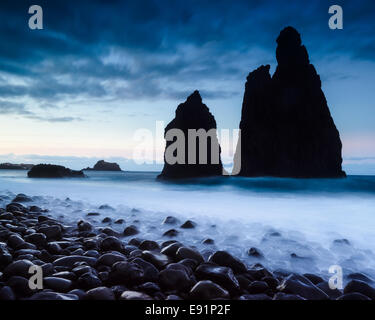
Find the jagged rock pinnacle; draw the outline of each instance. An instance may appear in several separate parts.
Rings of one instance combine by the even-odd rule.
[[[187,98],[186,102],[194,104],[195,103],[202,103],[202,99],[200,94],[198,90],[196,90]]]
[[[342,160],[341,153],[342,146],[339,133],[333,121],[321,86],[320,77],[316,72],[314,66],[310,64],[306,48],[302,44],[300,34],[292,27],[287,27],[281,31],[277,39],[276,57],[279,64],[272,78],[269,73],[269,66],[262,66],[249,74],[245,87],[240,126],[241,132],[241,142],[237,147],[234,163],[234,172],[244,176],[314,177],[341,177],[345,175],[341,167]]]
[[[166,156],[167,150],[175,141],[167,141],[166,146],[166,150],[164,158],[165,162],[163,170],[158,178],[169,179],[186,178],[208,176],[221,175],[223,170],[220,155],[220,148],[216,133],[216,121],[206,105],[202,101],[199,91],[196,90],[187,98],[185,102],[179,105],[176,110],[175,117],[165,128],[165,135],[172,129],[180,129],[184,134],[185,142],[183,143],[185,147],[184,163],[178,163],[170,164]],[[208,139],[206,147],[207,163],[200,163],[200,150],[198,147],[194,150],[189,150],[189,129],[194,129],[196,130],[203,129],[208,133],[211,129],[215,129],[214,137]],[[190,163],[189,158],[189,153],[191,157],[192,152],[195,152],[195,163]],[[218,162],[210,161],[214,158],[219,160]],[[195,145],[198,146],[199,140],[198,138]],[[217,153],[213,154],[213,150],[217,150]]]

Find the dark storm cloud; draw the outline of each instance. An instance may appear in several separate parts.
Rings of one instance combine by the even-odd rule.
[[[205,80],[213,82],[217,79],[242,79],[250,71],[246,59],[251,48],[260,48],[274,56],[275,40],[280,30],[287,25],[294,25],[300,32],[309,50],[317,55],[347,55],[355,59],[374,60],[375,7],[373,0],[328,2],[324,0],[318,1],[229,1],[225,0],[205,1],[200,0],[178,1],[167,0],[117,1],[86,0],[80,1],[56,0],[20,1],[1,1],[0,18],[2,22],[0,33],[2,44],[0,51],[0,70],[8,75],[21,76],[29,80],[26,84],[10,84],[4,75],[0,81],[0,97],[12,98],[25,96],[38,100],[40,104],[51,104],[57,99],[80,96],[127,99],[154,99],[161,98],[180,99],[189,93],[183,86]],[[344,9],[344,31],[333,31],[328,28],[328,7],[332,4],[342,5]],[[44,13],[44,30],[29,30],[28,25],[28,9],[31,4],[41,5]],[[242,88],[238,88],[238,92],[218,90],[202,87],[207,98],[226,98],[241,92]],[[106,63],[103,59],[113,51],[126,53],[129,60],[118,63]],[[124,80],[128,84],[114,88],[103,85],[103,81],[114,81]],[[269,57],[257,57],[260,63],[269,63]],[[13,105],[15,113],[20,112],[20,106]],[[195,54],[190,53],[191,48],[195,48]],[[174,83],[174,88],[167,84]]]

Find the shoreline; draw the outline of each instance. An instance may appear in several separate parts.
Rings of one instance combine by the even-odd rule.
[[[224,251],[217,251],[208,255],[173,239],[177,232],[173,227],[173,217],[169,217],[172,226],[165,235],[170,240],[160,240],[156,241],[144,239],[135,226],[125,223],[123,233],[118,232],[108,226],[104,227],[82,220],[67,225],[63,219],[49,218],[46,209],[29,205],[27,196],[17,195],[4,209],[0,209],[0,300],[28,299],[35,300],[194,300],[221,299],[244,300],[359,300],[375,299],[375,288],[367,283],[373,281],[362,274],[356,274],[343,290],[331,290],[326,281],[316,274],[282,274],[276,271],[268,270],[259,263],[248,266],[239,259]],[[43,272],[43,290],[30,290],[28,279],[33,275],[28,272],[31,265],[40,265]],[[185,221],[185,228],[193,228],[193,224]]]

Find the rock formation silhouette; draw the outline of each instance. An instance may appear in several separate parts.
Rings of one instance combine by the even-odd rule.
[[[172,164],[166,159],[168,148],[175,144],[178,138],[176,137],[171,141],[166,140],[166,148],[164,156],[164,168],[158,178],[169,179],[190,178],[197,177],[221,175],[223,169],[220,156],[221,150],[217,137],[216,126],[216,122],[214,117],[210,112],[208,108],[202,101],[199,91],[194,91],[187,99],[186,101],[178,106],[175,113],[175,118],[165,127],[165,139],[169,130],[178,129],[182,131],[185,138],[183,145],[185,146],[185,153],[183,157],[183,163],[178,163]],[[194,149],[189,147],[188,139],[189,135],[188,132],[190,128],[196,130],[203,129],[204,133],[208,133],[207,147],[197,137],[195,140],[196,145],[195,152],[195,157],[191,156],[194,155]],[[200,161],[200,156],[207,151],[207,162]],[[200,145],[203,146],[202,153],[199,149]],[[189,160],[189,153],[194,161]],[[177,156],[178,151],[172,154]]]
[[[302,45],[300,35],[293,27],[286,27],[280,34],[277,40],[276,56],[278,64],[277,68],[272,77],[269,72],[270,65],[262,66],[249,74],[246,82],[242,108],[242,115],[240,125],[242,140],[238,143],[234,161],[234,171],[243,176],[266,176],[307,178],[318,177],[343,177],[341,152],[342,146],[339,134],[330,113],[325,96],[321,88],[321,80],[314,67],[310,62],[306,48]]]
[[[119,165],[116,163],[107,162],[103,160],[99,160],[94,166],[93,168],[88,167],[82,170],[104,171],[122,171]]]
[[[63,166],[58,165],[44,164],[40,164],[33,166],[29,172],[28,170],[28,177],[31,178],[53,178],[74,177],[85,177],[85,176],[82,170],[78,171],[72,170]]]

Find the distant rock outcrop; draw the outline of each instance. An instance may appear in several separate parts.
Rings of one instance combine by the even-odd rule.
[[[0,165],[0,169],[15,170],[30,170],[33,166],[33,164],[21,164],[5,163],[1,163]]]
[[[28,177],[31,178],[53,178],[74,177],[85,177],[85,176],[82,170],[80,171],[71,170],[71,169],[61,166],[57,165],[45,164],[40,164],[33,166],[33,167],[28,173]]]
[[[120,167],[117,163],[113,163],[107,162],[103,160],[100,160],[95,164],[93,168],[88,168],[82,170],[87,170],[104,171],[122,171]]]
[[[222,175],[223,169],[220,156],[221,150],[217,137],[216,124],[215,118],[210,112],[207,106],[202,103],[202,99],[199,92],[196,91],[188,97],[186,101],[177,107],[174,119],[169,123],[165,129],[165,137],[166,139],[168,131],[170,134],[172,129],[178,129],[183,132],[184,140],[184,154],[182,154],[182,162],[171,164],[167,158],[168,154],[167,150],[172,147],[178,142],[176,137],[171,141],[166,140],[166,150],[164,156],[165,163],[162,172],[158,178],[170,179],[187,178]],[[196,146],[189,149],[189,129],[195,129],[199,133],[199,129],[204,129],[200,131],[205,137],[208,145],[200,144],[205,143],[194,136],[190,141],[194,141]],[[199,145],[203,146],[203,151],[200,154]],[[202,160],[204,157],[203,152],[207,154],[206,161]],[[178,149],[173,155],[177,156]]]
[[[271,78],[269,71],[271,66],[262,66],[248,74],[242,108],[242,116],[240,124],[241,134],[241,140],[237,147],[234,164],[234,171],[243,176],[266,176],[289,177],[343,177],[341,152],[342,146],[339,134],[332,118],[323,92],[321,88],[321,80],[314,67],[310,62],[306,48],[302,45],[300,35],[294,28],[288,27],[282,30],[277,40],[276,56],[278,64],[276,71]]]

